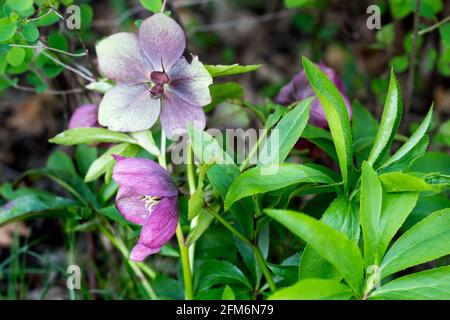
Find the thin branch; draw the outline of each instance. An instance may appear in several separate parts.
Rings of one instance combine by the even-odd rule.
[[[28,45],[12,44],[8,44],[9,46],[14,47],[28,48],[37,49],[47,49],[50,51],[58,52],[59,53],[74,57],[81,57],[86,56],[87,53],[86,52],[80,53],[73,53],[62,50],[55,48],[50,47],[43,44],[39,45]]]
[[[96,80],[92,77],[88,75],[87,75],[81,71],[72,67],[71,66],[66,64],[58,59],[49,54],[44,51],[44,52],[41,53],[57,64],[77,74],[83,78],[91,82],[95,82]]]
[[[424,29],[420,30],[418,33],[419,36],[421,36],[434,30],[442,25],[443,25],[448,22],[450,22],[450,16],[447,16],[447,17],[433,25]]]
[[[77,88],[73,89],[65,90],[58,90],[48,89],[44,92],[46,93],[54,95],[62,95],[77,94],[85,91],[85,89]],[[5,80],[15,89],[27,92],[38,93],[36,89],[32,87],[23,86],[17,84],[5,75],[2,75]]]

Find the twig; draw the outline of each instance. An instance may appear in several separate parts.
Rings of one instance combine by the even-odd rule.
[[[448,22],[450,22],[450,16],[447,16],[447,17],[433,25],[427,28],[423,29],[418,32],[418,35],[421,36],[438,28],[442,25],[443,25]]]
[[[57,90],[47,89],[45,92],[49,94],[56,95],[60,95],[77,94],[85,91],[85,89],[77,88],[73,89],[65,90]],[[18,90],[29,92],[38,93],[36,89],[32,87],[29,87],[16,84],[10,79],[6,76],[2,75],[5,80],[7,80],[10,85],[14,88]]]
[[[64,54],[69,56],[76,57],[81,57],[86,56],[87,53],[86,52],[78,53],[73,53],[58,49],[46,46],[45,44],[35,45],[30,45],[12,44],[8,44],[9,46],[14,47],[28,48],[37,49],[48,49],[48,50]]]
[[[91,82],[95,82],[96,80],[92,77],[79,70],[74,68],[69,65],[68,65],[56,58],[49,54],[45,52],[43,52],[41,53],[57,64],[77,74],[83,78]]]
[[[420,0],[416,0],[416,6],[414,14],[413,39],[412,43],[412,47],[409,62],[409,68],[407,82],[404,111],[404,121],[403,123],[407,124],[408,122],[409,114],[412,101],[413,91],[414,86],[415,64],[416,57],[417,51],[418,25],[419,27],[420,13],[419,14],[420,6]]]

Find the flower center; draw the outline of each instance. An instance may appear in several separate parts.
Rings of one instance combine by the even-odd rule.
[[[164,85],[168,83],[169,83],[169,78],[167,74],[163,71],[155,71],[151,72],[150,77],[152,83],[152,87],[150,88],[150,92],[153,99],[158,99],[163,95],[164,91]]]
[[[152,213],[154,208],[161,200],[161,198],[156,196],[142,196],[140,200],[144,203],[144,205],[148,212],[148,216],[150,216]]]

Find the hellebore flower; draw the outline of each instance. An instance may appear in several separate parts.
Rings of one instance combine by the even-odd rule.
[[[70,129],[77,128],[81,128],[100,127],[98,120],[98,109],[96,105],[92,104],[86,104],[78,107],[74,112],[71,117],[69,121],[68,128]]]
[[[100,71],[108,78],[115,80],[117,85],[106,92],[99,106],[99,123],[112,131],[139,131],[149,129],[157,121],[159,114],[162,127],[169,138],[185,132],[187,124],[191,123],[200,129],[205,129],[205,115],[202,107],[212,102],[208,86],[212,83],[212,78],[201,62],[195,56],[190,64],[182,55],[186,46],[186,40],[182,28],[172,19],[161,13],[157,13],[143,21],[140,27],[138,36],[132,33],[118,33],[110,36],[99,43],[96,47]]]
[[[157,253],[163,245],[169,241],[175,233],[178,222],[178,210],[177,205],[178,193],[177,189],[170,176],[169,172],[155,162],[151,160],[140,158],[126,158],[116,155],[112,155],[117,162],[113,170],[113,178],[119,186],[119,188],[116,198],[116,207],[126,220],[142,226],[139,240],[132,250],[130,259],[134,261],[142,261],[149,255]]]
[[[305,72],[303,70],[295,75],[289,83],[282,88],[274,100],[276,103],[287,106],[294,102],[299,101],[312,96],[316,95],[306,76]],[[319,65],[320,68],[336,86],[342,95],[350,118],[352,113],[351,106],[345,94],[345,89],[342,81],[334,70],[326,66],[322,62]],[[311,123],[318,127],[327,128],[328,125],[323,108],[317,96],[313,101],[311,106],[310,119]]]

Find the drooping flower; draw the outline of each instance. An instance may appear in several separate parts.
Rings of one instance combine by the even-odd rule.
[[[77,128],[81,128],[100,127],[98,120],[98,109],[96,105],[92,104],[86,104],[78,107],[74,112],[71,117],[69,121],[68,128],[70,129]]]
[[[130,259],[134,261],[142,261],[149,255],[159,252],[160,248],[172,238],[175,233],[178,222],[178,210],[177,206],[178,192],[176,187],[168,171],[152,160],[141,158],[126,158],[116,155],[112,155],[116,161],[113,171],[113,178],[119,186],[115,202],[117,208],[127,221],[143,226],[142,228],[138,242],[132,250]]]
[[[205,126],[205,115],[202,107],[212,102],[208,86],[212,83],[212,78],[198,58],[194,56],[190,64],[183,56],[187,41],[182,28],[172,19],[161,13],[157,13],[143,21],[139,29],[138,37],[132,33],[118,33],[110,36],[99,43],[96,47],[100,71],[109,79],[115,80],[116,86],[107,91],[99,107],[99,123],[111,130],[129,132],[149,129],[157,121],[159,114],[162,127],[169,138],[185,132],[188,122],[202,130]]]
[[[305,72],[303,70],[295,75],[289,83],[282,88],[274,100],[276,103],[287,106],[294,102],[299,101],[312,96],[316,95],[306,76]],[[336,86],[342,95],[350,118],[352,114],[351,106],[345,94],[344,84],[335,71],[320,62],[319,67]],[[328,123],[326,119],[324,110],[317,96],[312,103],[311,107],[310,118],[311,123],[319,127],[326,128],[328,127]]]

